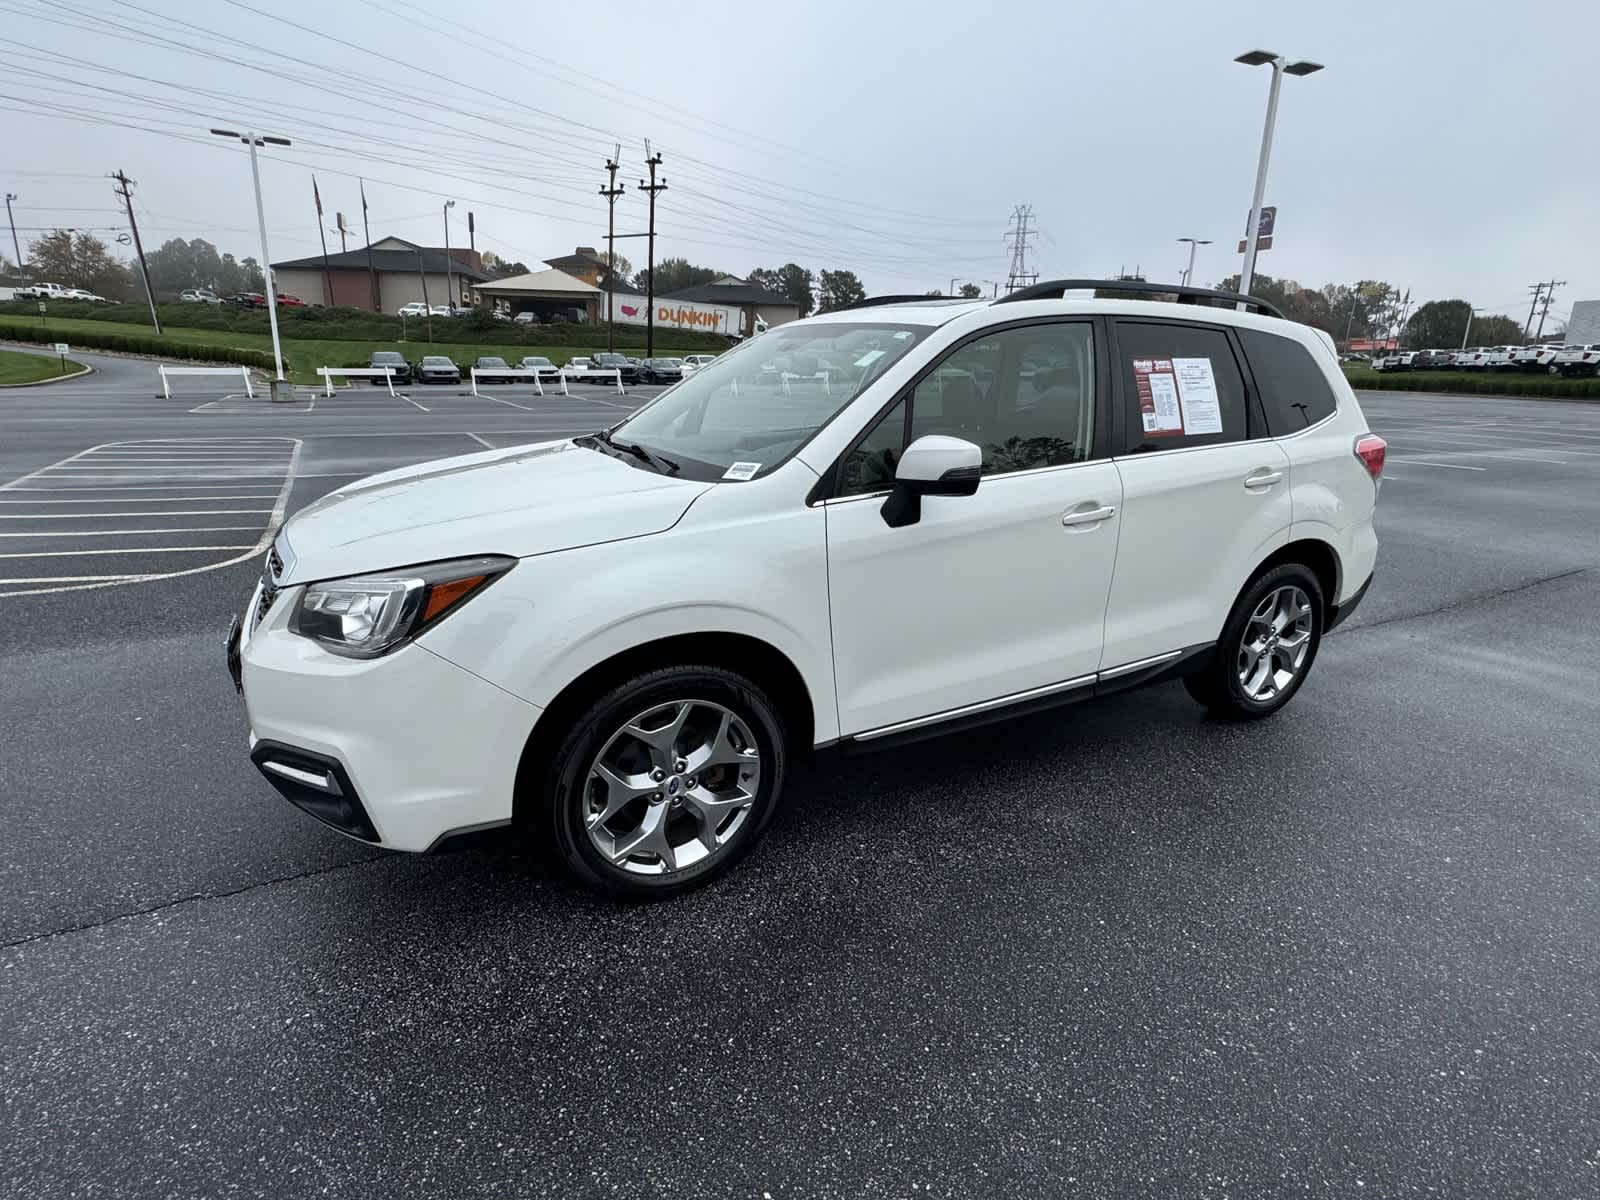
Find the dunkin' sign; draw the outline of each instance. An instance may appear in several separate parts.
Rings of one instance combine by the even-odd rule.
[[[739,308],[727,306],[684,301],[660,300],[655,305],[655,323],[657,327],[735,334],[740,333],[741,315]],[[611,299],[615,321],[620,324],[648,325],[648,311],[645,298],[637,295],[616,294]],[[605,318],[605,306],[601,305],[601,319]]]

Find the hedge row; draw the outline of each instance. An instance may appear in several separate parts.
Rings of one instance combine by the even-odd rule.
[[[426,327],[426,319],[412,318],[403,323],[399,317],[343,307],[280,308],[279,325],[283,338],[365,341],[397,341],[405,332],[413,342]],[[461,318],[432,317],[434,336],[437,341],[501,345],[558,345],[591,346],[605,337],[605,324],[519,324],[504,322],[480,311]],[[270,328],[267,311],[223,305],[188,303],[157,305],[157,312],[166,327],[267,334]],[[57,317],[149,325],[149,307],[135,304],[109,304],[84,301],[48,301],[47,313]],[[663,351],[722,350],[728,341],[720,335],[662,328],[656,331],[656,346]],[[643,349],[646,341],[643,327],[618,325],[614,335],[619,348]],[[36,301],[0,302],[0,316],[38,317]]]
[[[77,348],[101,349],[166,358],[219,362],[272,369],[275,363],[270,353],[251,349],[197,344],[164,337],[79,331],[66,336],[70,344]],[[60,339],[63,334],[40,327],[37,322],[19,322],[0,318],[0,338],[50,345]]]
[[[1600,378],[1576,379],[1498,374],[1376,372],[1369,370],[1346,371],[1352,387],[1383,390],[1512,396],[1528,396],[1577,399],[1600,398]]]

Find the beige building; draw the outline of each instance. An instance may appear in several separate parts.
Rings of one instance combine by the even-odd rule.
[[[593,323],[604,319],[603,294],[599,288],[562,270],[552,268],[516,276],[478,283],[472,291],[479,303],[487,303],[509,314],[530,313],[543,320],[575,320]]]
[[[307,303],[342,306],[393,313],[408,303],[418,302],[441,305],[452,303],[468,306],[472,289],[490,277],[482,271],[479,256],[467,248],[452,248],[447,258],[445,250],[423,246],[390,236],[357,250],[328,255],[325,268],[321,255],[273,264],[274,281],[278,292],[296,296]]]

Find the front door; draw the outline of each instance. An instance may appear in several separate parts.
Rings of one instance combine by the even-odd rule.
[[[1101,658],[1104,614],[1115,559],[1122,496],[1117,467],[1098,453],[1105,441],[1097,408],[1097,372],[1093,324],[1081,321],[1019,324],[967,340],[922,376],[859,440],[843,461],[837,495],[826,506],[832,633],[841,731],[847,736],[1075,681],[1090,683]],[[983,449],[984,476],[975,495],[924,497],[919,521],[890,529],[880,512],[902,448],[917,437],[933,433],[965,438]]]

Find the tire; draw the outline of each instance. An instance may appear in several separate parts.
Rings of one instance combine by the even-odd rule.
[[[1254,579],[1240,595],[1225,624],[1213,658],[1204,668],[1183,678],[1190,695],[1214,715],[1228,720],[1253,720],[1272,715],[1289,702],[1302,685],[1313,664],[1325,626],[1325,598],[1314,573],[1301,563],[1277,565]],[[1279,625],[1281,617],[1298,613],[1302,605],[1308,611]],[[1270,647],[1264,657],[1255,648],[1265,644]],[[1292,639],[1303,632],[1304,642]],[[1278,632],[1267,636],[1276,625]]]
[[[628,900],[661,900],[704,885],[734,866],[759,843],[780,800],[787,762],[785,729],[777,707],[751,679],[719,667],[694,665],[649,671],[608,690],[576,718],[549,765],[534,831],[580,882],[601,893]],[[633,735],[631,728],[655,735],[654,741]]]

